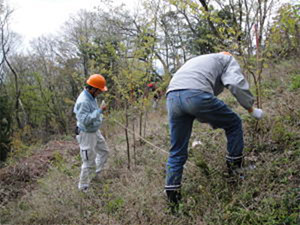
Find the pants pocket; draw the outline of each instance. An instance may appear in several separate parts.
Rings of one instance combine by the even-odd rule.
[[[82,160],[88,161],[89,160],[88,151],[89,150],[81,150],[81,156]]]

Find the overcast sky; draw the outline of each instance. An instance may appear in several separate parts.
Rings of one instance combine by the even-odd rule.
[[[81,9],[85,9],[92,10],[94,7],[99,5],[100,0],[5,0],[10,8],[15,9],[12,15],[11,28],[12,30],[20,34],[23,38],[24,44],[28,44],[30,40],[31,40],[42,35],[46,35],[50,33],[55,34],[69,17],[71,14],[75,14]],[[124,2],[129,7],[134,7],[134,2],[137,2],[139,0],[114,0],[118,3]]]
[[[58,31],[65,21],[69,18],[70,14],[75,14],[81,9],[85,9],[92,10],[96,6],[100,5],[100,0],[4,0],[10,8],[14,9],[10,28],[14,31],[18,33],[23,36],[24,45],[28,45],[29,41],[33,39],[42,35],[46,35],[50,33],[54,34]],[[130,8],[135,8],[140,0],[115,0],[113,1],[119,4],[122,2],[126,4]],[[300,0],[280,0],[287,2],[296,2]]]

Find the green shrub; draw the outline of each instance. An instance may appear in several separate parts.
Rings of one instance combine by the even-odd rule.
[[[9,102],[9,98],[6,96],[0,96],[0,162],[6,160],[7,156],[10,151],[11,147],[11,138],[12,118],[11,114],[12,114]]]
[[[292,76],[290,87],[289,86],[290,91],[293,91],[300,88],[300,74],[295,74],[297,75]]]
[[[118,210],[123,207],[124,203],[124,200],[120,197],[115,198],[117,199],[113,199],[109,201],[108,201],[105,208],[108,213],[114,213]]]

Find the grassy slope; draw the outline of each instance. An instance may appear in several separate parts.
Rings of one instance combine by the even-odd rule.
[[[226,140],[222,130],[212,130],[208,126],[195,122],[191,142],[201,140],[201,144],[190,148],[189,160],[193,165],[187,164],[184,172],[183,189],[183,202],[180,206],[179,216],[169,215],[166,205],[165,197],[163,193],[164,179],[164,168],[167,155],[158,149],[145,143],[136,147],[136,161],[133,156],[133,150],[131,146],[131,170],[127,170],[126,140],[124,135],[124,130],[111,120],[107,122],[103,130],[108,140],[111,151],[107,169],[103,172],[101,180],[93,181],[91,191],[85,194],[77,191],[77,182],[80,169],[80,159],[78,155],[62,149],[57,150],[51,163],[50,170],[34,184],[34,188],[23,195],[0,208],[0,223],[15,224],[252,224],[299,224],[300,186],[300,128],[300,88],[296,88],[292,91],[287,89],[291,84],[291,75],[300,72],[296,65],[288,63],[273,68],[273,72],[265,73],[263,107],[268,114],[266,118],[258,124],[242,110],[228,93],[221,97],[241,115],[244,121],[246,163],[256,164],[256,170],[248,171],[246,179],[242,182],[230,182],[224,175],[226,170],[224,160],[226,152]],[[163,150],[168,150],[169,140],[165,108],[163,104],[160,111],[148,113],[146,139]]]

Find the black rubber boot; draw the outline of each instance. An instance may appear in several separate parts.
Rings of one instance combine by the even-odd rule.
[[[179,203],[181,200],[181,191],[179,190],[167,190],[165,191],[167,196],[169,205],[172,213],[175,214],[177,213],[179,207]]]
[[[242,169],[243,160],[243,156],[237,157],[228,157],[227,155],[226,160],[226,162],[228,170],[229,176],[239,176],[239,178],[244,179],[244,177]]]

